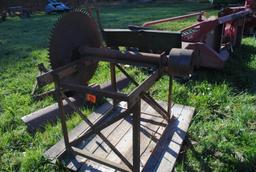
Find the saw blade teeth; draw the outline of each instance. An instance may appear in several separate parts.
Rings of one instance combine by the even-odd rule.
[[[100,47],[101,43],[100,38],[100,32],[98,32],[97,24],[86,10],[82,9],[74,9],[73,11],[64,14],[58,17],[50,30],[48,41],[49,48],[48,49],[48,58],[50,65],[53,70],[57,68],[67,64],[75,60],[71,56],[74,48],[81,45],[94,45],[91,47]],[[98,64],[94,64],[75,75],[75,77],[69,79],[73,81],[83,83],[87,83],[91,78],[96,70]],[[90,38],[92,34],[95,40],[84,40]],[[66,30],[71,30],[67,34]]]
[[[75,12],[79,13],[83,11],[80,11],[83,9],[77,8],[76,7]]]

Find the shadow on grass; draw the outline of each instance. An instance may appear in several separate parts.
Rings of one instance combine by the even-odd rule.
[[[190,166],[189,160],[186,153],[183,152],[179,155],[177,161],[182,161],[184,162],[183,166],[183,170],[185,171],[194,172],[201,170],[199,171],[212,171],[212,170],[206,160],[204,160],[201,154],[197,151],[196,150],[191,142],[191,141],[187,136],[182,146],[182,149],[190,149],[192,153],[192,154],[200,163],[200,169],[194,169],[196,168],[191,165]]]
[[[246,38],[240,48],[236,50],[230,59],[226,64],[225,68],[222,70],[202,69],[196,72],[196,74],[193,78],[193,81],[202,82],[206,81],[213,85],[220,85],[226,83],[232,88],[232,92],[236,94],[245,93],[254,96],[256,92],[256,55],[255,57],[256,51],[255,45],[251,42],[255,40]],[[211,171],[215,170],[216,166],[212,163],[213,161],[218,162],[219,166],[234,171],[255,171],[256,167],[256,156],[254,152],[249,155],[245,153],[240,157],[238,152],[240,149],[244,149],[245,146],[243,146],[236,140],[236,147],[228,146],[224,149],[216,146],[220,144],[218,142],[214,142],[211,144],[204,144],[200,143],[198,147],[192,145],[189,141],[185,145],[190,153],[181,154],[178,161],[183,163],[183,171]],[[235,123],[239,123],[250,111],[246,112],[240,116],[233,116],[233,118],[238,118],[228,121],[223,118],[231,118],[226,116],[216,116],[214,111],[210,112],[211,116],[210,120],[212,124],[208,125],[213,125],[213,120],[219,119],[222,123],[229,123],[231,121]],[[220,137],[221,137],[228,133],[232,134],[236,139],[236,135],[231,128],[227,128],[227,132],[223,133],[219,133]],[[193,157],[199,165],[200,169],[196,169],[193,162],[189,162],[191,159],[190,155]],[[219,105],[218,107],[212,106],[211,110],[220,109]],[[252,140],[246,144],[249,145],[254,142]],[[232,96],[226,98],[232,101]],[[206,119],[205,114],[201,120]],[[246,128],[246,125],[241,124],[241,126]],[[206,135],[212,135],[211,131]],[[234,112],[229,112],[231,116]],[[225,95],[223,95],[223,99],[225,99]],[[239,105],[243,106],[243,103],[239,104]],[[242,142],[242,138],[238,139]],[[246,102],[246,103],[250,104],[250,102]],[[229,124],[226,126],[230,126]]]
[[[220,84],[224,82],[228,83],[234,90],[235,93],[239,93],[244,92],[251,94],[252,94],[256,93],[256,68],[255,70],[256,65],[252,61],[256,58],[255,54],[256,54],[256,47],[248,44],[242,44],[240,48],[236,50],[235,51],[233,55],[231,55],[230,59],[226,62],[226,66],[221,70],[207,69],[201,69],[196,72],[194,77],[192,79],[200,82],[207,81],[212,84]]]
[[[235,153],[230,152],[235,159],[230,159],[225,156],[221,153],[217,151],[217,149],[211,146],[206,147],[205,146],[201,152],[198,152],[195,148],[190,139],[186,139],[184,143],[182,148],[184,149],[188,149],[192,152],[192,156],[196,158],[196,159],[200,164],[200,169],[195,169],[195,167],[193,167],[189,161],[189,159],[186,154],[183,153],[179,155],[178,160],[178,161],[182,161],[184,162],[183,169],[185,171],[193,172],[198,171],[205,171],[207,172],[214,171],[214,169],[210,167],[210,165],[206,159],[206,157],[211,157],[231,167],[233,167],[233,171],[240,172],[246,171],[249,172],[254,172],[256,168],[256,156],[254,155],[247,160],[248,161],[239,159]]]

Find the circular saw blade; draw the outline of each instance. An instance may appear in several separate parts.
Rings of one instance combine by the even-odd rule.
[[[73,52],[81,46],[85,46],[99,48],[101,45],[101,36],[96,23],[89,14],[81,10],[77,10],[72,12],[65,14],[56,22],[55,26],[52,31],[49,44],[49,58],[51,66],[53,70],[68,64],[80,58],[78,54]],[[67,78],[71,82],[73,83],[87,85],[89,80],[91,79],[93,75],[96,70],[98,62],[96,61],[88,60],[83,63],[78,73]]]

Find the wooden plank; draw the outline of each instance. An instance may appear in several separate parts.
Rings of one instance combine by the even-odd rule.
[[[170,123],[169,123],[164,132],[163,135],[159,141],[159,144],[155,147],[153,152],[145,166],[143,170],[145,172],[149,170],[158,171],[171,171],[174,167],[177,158],[188,128],[190,122],[192,118],[194,111],[194,109],[189,107],[183,107],[182,111],[180,116]]]
[[[129,130],[122,138],[115,147],[125,156],[127,153],[127,151],[132,151],[132,128],[129,129]],[[120,163],[123,161],[112,151],[111,151],[106,158],[107,159],[114,162]],[[130,163],[132,163],[131,161]]]
[[[191,122],[194,112],[195,109],[190,107],[185,106],[183,109],[181,116],[180,116],[176,125],[173,125],[172,124],[170,134],[173,130],[173,133],[171,141],[168,146],[163,156],[162,160],[158,166],[157,171],[165,172],[169,171],[174,168],[175,164],[179,154],[184,138],[185,140],[187,130],[188,130],[190,122]]]
[[[110,150],[110,149],[103,141],[99,136],[95,136],[83,149],[85,149],[93,153],[98,156],[105,157],[107,156],[106,151]],[[116,141],[117,143],[119,138],[120,140],[123,133],[122,131],[126,132],[129,128],[127,128],[126,121],[122,120],[119,121],[119,122],[112,125],[106,128],[106,130],[111,131],[108,129],[110,129],[115,126],[116,126],[115,131],[114,128],[111,132],[111,135],[105,132],[104,130],[102,131],[105,136],[107,136],[108,139],[114,146]],[[99,165],[95,163],[80,156],[76,156],[67,166],[70,170],[78,170],[80,167],[83,169],[94,166],[94,168]],[[114,117],[114,115],[113,114],[109,114],[109,116]],[[84,166],[82,167],[81,166],[82,164]],[[84,163],[85,161],[86,163],[86,164]]]
[[[184,105],[176,104],[175,104],[171,110],[172,111],[171,115],[176,118],[180,118],[178,117],[180,116],[182,111],[185,106]],[[159,139],[160,138],[162,134],[165,129],[165,127],[160,127],[157,133],[156,134],[157,139]]]
[[[112,144],[116,146],[123,137],[131,128],[131,127],[130,123],[126,120],[124,119],[120,125],[109,135],[108,139]],[[94,150],[94,155],[100,156],[106,158],[109,154],[111,151],[110,147],[104,142],[102,140],[100,147],[99,145],[95,151]],[[101,165],[99,164],[97,164],[87,161],[85,165],[84,164],[80,171],[84,171],[88,166],[93,166],[95,170],[96,169],[99,169]],[[119,150],[117,147],[116,148]],[[130,118],[129,116],[128,118]]]
[[[148,106],[146,102],[143,101],[141,105],[143,113],[144,112],[148,114],[142,114],[142,118],[146,119],[146,121],[152,120],[152,122],[154,122],[158,123],[163,121],[162,117],[155,111],[152,107]],[[145,135],[145,132],[149,133],[153,131],[154,133],[154,128],[160,128],[156,125],[154,125],[147,122],[141,122],[142,125],[145,124],[143,128],[144,132],[142,132],[141,137],[142,142],[141,147],[142,152],[144,151],[147,145],[147,141],[149,143],[151,138],[149,138]],[[115,162],[118,160],[122,164],[124,164],[115,154],[104,142],[103,145],[97,149],[96,155],[100,155],[101,157],[112,156],[114,156],[109,159]],[[78,171],[84,171],[88,170],[88,168],[96,170],[100,170],[102,166],[102,165],[93,162],[87,161],[86,164]],[[132,157],[132,153],[127,146],[127,144],[117,143],[121,145],[125,145],[125,147],[121,148],[119,146],[118,150],[121,152],[122,149],[126,149],[128,153],[124,154],[131,163]],[[113,139],[116,139],[117,141],[122,139],[120,139],[120,134],[122,137],[122,134],[119,129],[116,129],[115,133],[111,135],[114,138],[109,140],[111,140],[111,142],[115,142]],[[128,133],[128,136],[123,136],[124,142],[127,137],[130,141],[131,136]],[[161,102],[161,105],[167,105],[163,102]],[[128,125],[129,127],[129,124],[131,128],[131,119]],[[126,103],[125,103],[121,106],[126,107]],[[130,129],[129,131],[131,135],[132,134],[132,130]],[[150,115],[152,114],[157,114],[159,115]],[[119,125],[123,127],[124,129],[123,125]],[[110,169],[107,168],[109,172]],[[145,138],[147,138],[149,139],[145,139]],[[106,169],[106,167],[103,168]]]
[[[175,104],[172,108],[172,114],[177,118],[166,127],[159,124],[162,122],[162,117],[151,107],[143,101],[141,105],[143,113],[142,112],[141,129],[142,129],[140,137],[141,137],[141,170],[146,164],[145,171],[152,170],[152,168],[148,168],[148,164],[154,164],[154,171],[171,171],[175,164],[180,148],[193,115],[194,108],[184,106]],[[108,139],[128,160],[128,161],[132,162],[132,124],[131,115],[127,118],[119,121],[119,124],[115,124],[103,130],[104,134]],[[99,137],[92,137],[91,141],[83,143],[85,144],[80,146],[86,150],[96,155],[119,164],[123,165],[122,161],[115,154]],[[88,171],[103,171],[110,172],[115,170],[87,159],[78,158],[79,162],[79,168],[76,167],[77,164],[69,164],[68,168],[72,167],[71,170]],[[162,142],[160,148],[155,149],[156,143],[159,139],[163,132],[164,131],[169,131],[163,133],[168,136],[166,136],[159,141]],[[166,107],[166,103],[160,101],[160,104]],[[156,150],[161,153],[156,156]],[[121,103],[121,106],[125,107],[126,105]],[[154,163],[151,163],[152,159],[155,159]],[[149,161],[146,165],[147,160]],[[167,130],[163,129],[167,128]]]
[[[141,142],[140,146],[140,150],[141,156],[145,151],[146,149],[149,145],[152,139],[154,140],[155,138],[155,132],[161,127],[158,125],[156,125],[152,123],[146,122],[141,122],[141,127],[140,142]],[[149,121],[150,120],[151,120],[157,123],[159,123],[164,124],[164,120],[159,118],[149,117],[151,115],[148,115],[142,114],[142,116],[145,120],[147,116]],[[127,153],[125,155],[130,162],[132,162],[133,156],[133,152],[131,151],[127,151]],[[132,144],[131,147],[133,146]],[[142,163],[141,166],[142,168]]]
[[[112,168],[102,165],[100,165],[96,163],[93,162],[93,161],[89,161],[85,163],[88,165],[83,165],[79,170],[79,172],[116,172],[116,170]]]
[[[97,156],[90,153],[88,151],[79,149],[75,147],[72,147],[73,151],[77,154],[83,156],[92,160],[92,161],[96,161],[101,164],[106,165],[112,168],[116,168],[117,170],[129,172],[131,170],[128,167],[124,166],[121,165],[115,162],[108,161],[107,159],[100,157],[102,156]]]
[[[132,119],[125,119],[127,120],[123,120],[122,122],[108,138],[113,145],[116,145],[131,128],[131,124],[127,121]],[[100,164],[98,164],[89,160],[87,160],[84,164],[79,171],[87,171],[87,170],[91,171],[96,170],[111,171],[115,171],[115,170],[105,166],[103,166]],[[94,154],[105,158],[110,154],[111,150],[107,145],[107,144],[102,141],[100,146],[98,146],[94,153]],[[147,107],[145,102],[142,102],[141,107],[142,111],[145,111]],[[125,102],[120,102],[120,107],[126,108],[127,107],[127,103]],[[131,118],[130,116],[129,118]]]
[[[166,126],[166,122],[161,116],[161,115],[156,112],[153,108],[148,105],[143,101],[143,102],[147,108],[144,110],[142,110],[143,112],[141,116],[141,133],[140,137],[141,141],[140,148],[141,156],[146,150],[146,149],[149,145],[152,139],[154,140],[155,138],[155,133],[157,132],[161,125],[164,126]],[[129,154],[125,155],[129,161],[132,161],[133,155],[132,151],[128,151],[128,153]],[[167,103],[162,102],[159,104],[165,108],[166,104]],[[141,166],[142,168],[142,163]],[[153,114],[155,115],[152,115]]]
[[[83,165],[83,163],[87,161],[87,160],[88,159],[81,156],[77,155],[66,164],[68,165],[65,165],[69,170],[76,171],[80,169]],[[87,151],[92,153],[96,146],[97,147],[99,145],[102,140],[98,135],[97,135],[92,138],[93,139],[88,140],[86,145],[84,149],[81,145],[81,149],[83,150],[87,150]],[[119,124],[120,123],[116,123],[112,125],[111,126],[111,127],[107,127],[108,131],[104,132],[102,132],[105,136],[107,135],[109,131],[113,130],[115,128],[111,128],[113,127],[117,127],[115,126]]]
[[[153,140],[152,139],[144,152],[141,156],[141,162],[143,167],[144,167],[149,158],[153,151],[157,143],[157,142]],[[176,117],[179,117],[180,113],[181,113],[184,106],[182,105],[174,104],[171,110],[172,110],[172,115]],[[156,131],[154,135],[157,138],[155,139],[159,139],[163,132],[165,128],[166,127],[160,126]]]
[[[92,153],[96,150],[98,146],[102,144],[103,140],[97,135],[93,137],[92,138],[87,140],[83,143],[77,146],[82,149]],[[77,155],[71,161],[67,162],[69,163],[65,166],[69,169],[73,171],[77,171],[83,164],[80,162],[85,162],[87,159],[78,155]],[[114,130],[117,127],[121,124],[122,120],[119,120],[119,121],[115,123],[101,131],[102,134],[106,137],[108,137]],[[112,117],[116,115],[109,114],[110,117]],[[118,112],[120,112],[119,110]]]
[[[27,125],[28,129],[29,132],[33,133],[37,130],[42,130],[45,124],[51,122],[51,123],[55,123],[59,117],[59,110],[58,105],[59,104],[55,103],[51,105],[39,110],[32,113],[21,118],[23,122]],[[73,109],[69,106],[65,100],[63,100],[63,104],[64,108],[66,114],[69,115],[73,113]],[[80,102],[75,99],[71,97],[70,96],[70,101],[71,101],[78,106],[81,106],[81,102]]]
[[[53,146],[44,153],[44,156],[48,159],[54,162],[64,153],[65,149],[64,141],[62,138],[58,143]],[[104,113],[108,112],[112,107],[113,106],[109,103],[106,103],[96,109],[97,110],[90,115],[89,115],[88,119],[92,122],[94,123],[104,116]],[[74,140],[89,129],[89,127],[83,120],[83,122],[79,124],[79,125],[69,132],[69,137],[70,141],[72,141]]]
[[[45,124],[49,123],[49,122],[53,123],[56,122],[59,117],[59,110],[58,105],[59,104],[55,103],[54,104],[34,112],[25,116],[24,116],[21,118],[23,122],[27,125],[28,129],[29,132],[33,133],[37,131],[38,129],[42,130]],[[129,83],[129,79],[124,75],[121,75],[117,77],[117,89],[121,90],[126,87]],[[103,90],[109,91],[113,91],[113,89],[110,81],[108,81],[100,85],[100,88]],[[66,113],[66,114],[70,115],[74,112],[72,108],[69,106],[65,100],[63,100],[64,110]],[[73,98],[68,98],[73,102],[79,107],[83,106],[82,102],[77,101]]]
[[[123,153],[126,158],[127,156],[128,161],[132,162],[133,153],[132,152],[132,133],[133,133],[131,129],[129,132],[131,133],[126,133],[126,134],[121,141],[117,144],[118,150]],[[141,117],[146,121],[150,121],[153,122],[153,121],[159,124],[159,122],[163,122],[163,119],[160,114],[159,114],[150,106],[145,102],[143,101],[142,100],[141,109],[142,107],[141,111],[143,112]],[[140,133],[141,142],[140,149],[141,147],[141,152],[143,152],[147,146],[151,139],[152,138],[148,138],[148,135],[152,135],[151,134],[152,131],[149,130],[155,130],[159,127],[158,126],[154,125],[148,122],[141,122],[141,126],[144,124],[144,127],[141,127],[141,134]],[[119,157],[113,152],[112,152],[108,155],[107,159],[108,159],[115,162],[123,163]],[[161,102],[161,105],[165,105],[166,107],[165,103]],[[130,121],[130,125],[132,125],[132,121]],[[156,115],[151,115],[151,114],[155,114]]]

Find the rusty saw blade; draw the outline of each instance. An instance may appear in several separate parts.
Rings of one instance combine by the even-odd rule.
[[[52,31],[49,42],[49,58],[51,66],[53,70],[68,64],[80,58],[81,58],[78,53],[73,53],[81,46],[85,46],[99,48],[101,45],[101,36],[98,27],[96,23],[90,15],[84,11],[80,10],[75,10],[75,11],[64,14],[56,23]],[[82,63],[81,68],[78,73],[74,74],[74,75],[67,78],[70,82],[78,84],[82,84],[87,85],[89,80],[91,79],[97,68],[98,62],[93,60],[89,60]]]

